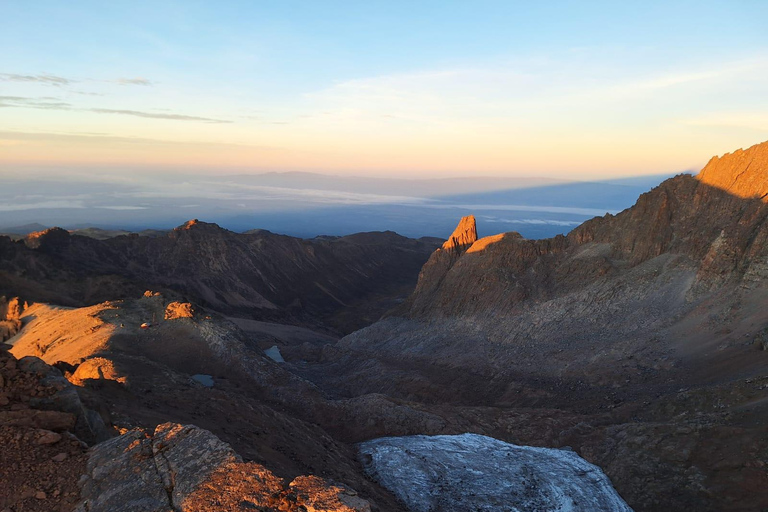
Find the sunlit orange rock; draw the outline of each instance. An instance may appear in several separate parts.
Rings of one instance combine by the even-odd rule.
[[[443,244],[442,249],[456,253],[461,253],[474,243],[477,239],[476,219],[472,214],[461,219],[458,225],[447,241]]]
[[[720,157],[714,156],[696,177],[699,181],[708,185],[719,188],[739,197],[746,198],[758,198],[768,202],[768,153],[768,142],[764,142],[744,150],[740,149],[732,153],[728,153]]]

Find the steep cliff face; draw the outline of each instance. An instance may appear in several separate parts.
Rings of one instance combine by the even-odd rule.
[[[476,221],[474,216],[466,216],[461,219],[457,227],[442,247],[443,251],[451,252],[457,256],[460,256],[470,246],[477,240],[477,236]]]
[[[104,240],[81,237],[56,228],[27,236],[22,243],[0,237],[0,292],[22,295],[26,299],[69,305],[80,305],[140,294],[145,289],[170,289],[206,306],[228,314],[282,321],[326,323],[344,333],[374,321],[412,291],[420,268],[437,245],[438,241],[409,239],[390,232],[361,234],[322,240],[305,240],[261,231],[244,234],[233,233],[215,225],[194,220],[178,227],[165,237],[122,236]]]

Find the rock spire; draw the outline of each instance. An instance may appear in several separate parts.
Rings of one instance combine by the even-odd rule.
[[[478,238],[477,236],[476,221],[474,215],[470,215],[462,218],[454,231],[447,241],[443,244],[442,249],[454,253],[460,254],[466,251]]]

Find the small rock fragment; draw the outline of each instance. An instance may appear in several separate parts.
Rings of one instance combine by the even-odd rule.
[[[37,445],[47,445],[54,444],[60,441],[62,437],[60,434],[54,432],[48,431],[43,431],[42,436],[37,439]]]

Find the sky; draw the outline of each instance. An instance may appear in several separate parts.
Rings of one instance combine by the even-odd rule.
[[[61,176],[193,172],[215,174],[303,171],[348,175],[393,177],[532,176],[586,180],[699,170],[710,157],[768,140],[768,3],[764,1],[564,2],[472,1],[301,2],[291,1],[93,1],[0,0],[0,178],[46,172]]]

